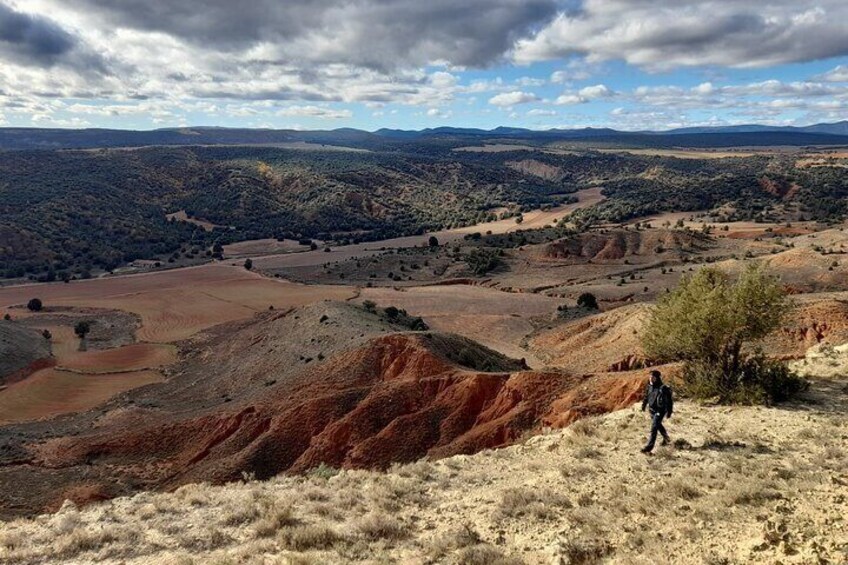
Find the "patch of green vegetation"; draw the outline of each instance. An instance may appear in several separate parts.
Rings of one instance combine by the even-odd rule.
[[[746,347],[780,327],[791,309],[787,295],[778,281],[758,266],[749,266],[734,283],[727,274],[715,268],[705,267],[692,276],[685,277],[675,290],[660,298],[644,334],[643,344],[647,357],[659,361],[684,361],[683,391],[698,399],[713,399],[723,403],[767,403],[783,401],[807,387],[805,381],[793,373],[781,362],[767,358],[758,352],[751,353]]]

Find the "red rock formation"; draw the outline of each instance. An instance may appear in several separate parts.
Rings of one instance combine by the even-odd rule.
[[[425,456],[442,457],[506,445],[540,426],[564,426],[580,417],[622,408],[637,398],[645,377],[640,373],[577,377],[558,372],[521,371],[483,372],[458,365],[448,358],[452,346],[468,347],[468,340],[453,345],[454,335],[401,333],[385,335],[337,355],[243,401],[224,403],[210,409],[166,414],[152,412],[141,418],[138,409],[117,408],[100,417],[94,431],[26,444],[28,485],[32,491],[26,512],[57,508],[67,496],[79,503],[130,492],[135,488],[169,489],[193,481],[221,482],[239,479],[244,471],[263,478],[282,472],[302,472],[322,464],[347,468],[385,468],[395,462],[410,462]],[[0,486],[21,469],[14,466],[0,467]],[[0,507],[9,510],[8,500],[0,493]]]

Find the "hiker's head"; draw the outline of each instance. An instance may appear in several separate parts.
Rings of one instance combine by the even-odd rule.
[[[650,383],[654,385],[661,384],[662,382],[661,375],[660,371],[656,370],[652,370],[650,373]]]

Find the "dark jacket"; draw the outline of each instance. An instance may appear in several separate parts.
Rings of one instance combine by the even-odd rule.
[[[643,412],[647,406],[652,414],[660,413],[665,417],[670,417],[673,412],[673,397],[671,388],[660,381],[655,385],[649,383],[646,388],[642,405]]]

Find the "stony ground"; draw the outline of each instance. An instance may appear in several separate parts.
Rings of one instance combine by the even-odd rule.
[[[675,442],[647,457],[639,453],[649,421],[635,406],[600,418],[584,420],[564,430],[542,434],[510,448],[397,467],[387,473],[318,469],[306,477],[286,477],[264,482],[252,481],[220,487],[189,485],[169,494],[142,494],[78,509],[69,504],[56,514],[0,524],[0,563],[38,563],[257,563],[528,563],[699,563],[713,564],[752,563],[846,563],[848,549],[848,381],[843,377],[816,381],[801,400],[778,407],[705,407],[682,401],[668,426]]]

